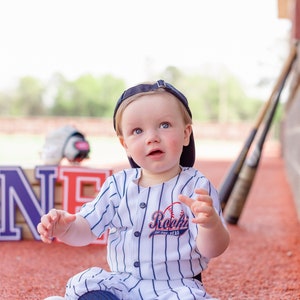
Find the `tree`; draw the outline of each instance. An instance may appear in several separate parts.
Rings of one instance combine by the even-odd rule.
[[[16,89],[8,93],[0,92],[0,106],[2,115],[29,116],[42,115],[65,116],[107,117],[111,118],[116,102],[126,87],[124,80],[108,75],[97,77],[87,74],[83,75],[72,81],[67,80],[62,74],[56,72],[45,86],[39,80],[29,76],[21,78]],[[206,69],[204,74],[197,73],[193,74],[185,74],[177,68],[173,66],[169,66],[158,76],[175,86],[186,95],[193,113],[193,119],[202,122],[235,122],[253,120],[262,105],[262,101],[247,97],[240,82],[233,76],[224,69],[215,70],[209,73]]]
[[[260,105],[261,105],[261,101],[254,99],[249,99],[244,92],[241,83],[233,76],[227,72],[223,68],[213,72],[207,72],[203,74],[198,73],[185,75],[174,67],[167,67],[161,75],[165,79],[169,78],[173,80],[169,82],[173,84],[187,96],[193,115],[193,119],[205,122],[234,122],[244,120],[252,120]]]
[[[2,91],[4,92],[0,92],[0,114],[1,116],[5,116],[12,115],[12,108],[11,110],[13,100],[12,97],[12,93],[10,92],[6,92]]]
[[[97,78],[89,74],[80,77],[74,81],[60,80],[59,84],[57,88],[57,93],[54,100],[54,104],[51,109],[51,115],[58,115],[87,116],[96,117],[102,117],[111,116],[113,108],[119,96],[125,87],[124,81],[113,77],[109,75]]]
[[[9,112],[13,115],[26,116],[31,115],[29,116],[33,116],[44,115],[45,111],[43,100],[44,85],[37,79],[29,76],[27,76],[20,79],[14,95],[12,98],[12,104]]]

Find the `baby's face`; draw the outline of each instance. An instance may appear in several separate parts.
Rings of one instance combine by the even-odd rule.
[[[132,157],[135,162],[144,169],[151,171],[153,173],[158,173],[165,172],[179,166],[179,162],[183,146],[189,145],[189,139],[191,132],[191,125],[186,125],[181,112],[179,100],[171,94],[166,92],[154,94],[144,95],[138,98],[127,106],[123,113],[122,118],[121,125],[123,136],[119,138],[123,146],[126,150],[129,157]]]

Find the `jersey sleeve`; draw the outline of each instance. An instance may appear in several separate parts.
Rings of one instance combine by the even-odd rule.
[[[81,208],[79,212],[80,215],[87,220],[94,235],[100,237],[110,226],[111,221],[115,213],[115,211],[119,197],[119,193],[117,191],[117,186],[114,180],[114,176],[110,176],[103,184],[99,193],[93,201],[85,203]]]

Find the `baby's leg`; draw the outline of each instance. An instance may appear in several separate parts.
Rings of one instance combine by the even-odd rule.
[[[180,299],[189,300],[201,300],[212,299],[206,292],[201,282],[197,280],[191,279],[181,279],[179,280],[143,280],[131,290],[130,289],[130,294],[133,295],[132,299],[145,299],[168,300],[176,300]]]
[[[97,267],[94,267],[77,274],[71,278],[69,280],[66,286],[66,290],[65,299],[91,299],[89,298],[81,298],[86,294],[93,291],[105,291],[109,292],[118,299],[122,299],[126,300],[128,296],[128,288],[124,283],[124,279],[121,274],[117,274],[109,272]],[[115,298],[107,298],[112,300]]]
[[[92,291],[85,294],[79,297],[79,300],[100,300],[98,299],[105,300],[120,300],[117,297],[110,292],[106,291],[102,291],[98,290],[100,291]]]

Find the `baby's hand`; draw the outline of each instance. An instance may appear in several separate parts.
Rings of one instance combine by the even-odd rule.
[[[71,214],[62,210],[51,209],[49,212],[41,217],[41,222],[37,225],[37,229],[41,237],[41,240],[46,243],[51,243],[53,239],[53,237],[59,237],[59,236],[64,234],[69,228],[76,218],[76,214]]]
[[[195,192],[197,196],[196,200],[195,200],[183,195],[179,195],[179,200],[183,203],[190,207],[191,210],[195,216],[195,217],[192,221],[204,227],[209,228],[213,227],[218,221],[218,216],[213,206],[212,198],[211,198],[206,190],[202,189],[196,189]]]

